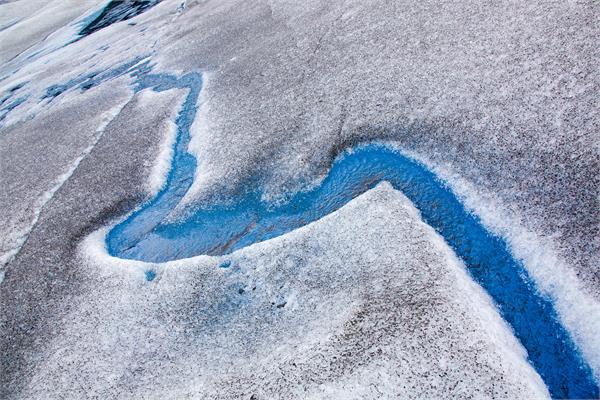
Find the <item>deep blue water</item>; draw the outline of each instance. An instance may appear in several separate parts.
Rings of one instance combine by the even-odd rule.
[[[159,91],[181,88],[188,89],[188,94],[176,120],[178,131],[173,161],[165,187],[152,199],[110,231],[106,239],[108,251],[112,256],[154,262],[161,262],[204,254],[223,255],[252,244],[279,236],[327,215],[384,180],[405,194],[421,212],[423,220],[440,233],[466,265],[470,274],[493,298],[502,316],[512,327],[516,336],[527,350],[529,361],[541,376],[554,398],[598,398],[599,390],[590,368],[559,321],[552,302],[540,294],[521,262],[513,257],[505,240],[486,230],[477,216],[468,211],[448,186],[423,165],[399,152],[378,144],[365,144],[342,154],[335,160],[328,175],[318,187],[306,192],[294,194],[284,205],[274,206],[260,201],[260,192],[248,192],[224,205],[217,204],[197,210],[187,220],[177,223],[165,223],[165,219],[191,186],[196,168],[196,159],[186,151],[190,140],[190,127],[196,115],[198,98],[202,84],[201,74],[191,73],[178,77],[166,74],[152,74],[149,64],[135,60],[106,71],[93,73],[48,89],[46,96],[52,98],[71,88],[86,89],[123,74],[131,74],[136,91],[148,88]],[[145,276],[152,281],[157,273],[149,269]],[[226,268],[229,264],[226,260],[221,267]]]

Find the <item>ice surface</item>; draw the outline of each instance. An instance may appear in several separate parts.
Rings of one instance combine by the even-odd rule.
[[[202,20],[197,29],[182,31],[177,41],[157,57],[163,69],[197,65],[213,72],[191,145],[201,164],[189,200],[200,204],[218,189],[230,193],[257,176],[276,198],[320,179],[336,152],[355,142],[377,138],[392,139],[438,163],[447,163],[481,190],[500,196],[504,208],[514,208],[529,229],[558,239],[560,252],[568,259],[593,295],[598,298],[599,233],[598,204],[598,132],[594,121],[599,76],[594,65],[600,51],[591,38],[598,36],[597,26],[591,22],[598,3],[586,2],[538,5],[534,3],[502,3],[491,6],[478,3],[397,2],[387,5],[363,2],[311,2],[300,10],[286,2],[247,5],[226,3],[218,7],[198,4],[179,18],[191,21]]]
[[[176,104],[169,118],[163,121],[160,128],[165,132],[160,144],[160,151],[149,173],[149,179],[147,184],[147,188],[149,196],[155,196],[165,185],[173,157],[173,149],[176,138],[176,131],[177,127],[174,122],[184,97],[184,93],[179,94],[178,101],[174,101],[173,94],[174,90],[162,92],[156,92],[148,89],[140,93],[140,103],[142,103],[140,113],[144,114],[157,105],[161,105]]]
[[[132,96],[129,92],[108,86],[70,99],[50,112],[43,112],[35,119],[4,129],[0,137],[0,163],[1,169],[0,184],[3,188],[0,198],[0,206],[4,211],[0,216],[0,270],[3,275],[3,267],[20,249],[44,207],[72,174],[83,158],[87,156],[101,137],[107,124],[115,117]],[[94,108],[89,107],[90,102],[94,104]]]
[[[41,42],[48,41],[52,35],[63,28],[74,33],[75,29],[69,29],[68,25],[87,11],[99,6],[104,0],[54,0],[48,1],[26,0],[20,0],[0,5],[0,14],[5,18],[4,27],[0,26],[0,64],[6,64],[21,55],[30,55]]]
[[[597,334],[600,330],[600,318],[589,317],[600,314],[600,303],[586,292],[585,288],[574,272],[560,256],[552,240],[538,235],[524,228],[518,217],[502,208],[497,197],[492,195],[483,197],[473,185],[456,174],[449,168],[441,166],[434,166],[425,159],[421,158],[421,162],[432,167],[438,176],[451,183],[454,191],[460,195],[463,202],[478,215],[489,229],[507,239],[513,254],[525,264],[529,273],[536,282],[539,290],[553,300],[563,323],[572,334],[589,361],[596,374],[596,379],[600,381],[600,338]]]
[[[0,290],[0,397],[16,398],[98,395],[102,397],[172,397],[217,393],[233,397],[386,397],[410,395],[538,398],[548,395],[537,375],[524,361],[523,352],[480,290],[472,284],[438,239],[413,215],[402,196],[383,187],[337,213],[289,235],[242,250],[226,259],[198,258],[187,264],[149,265],[106,258],[80,246],[89,234],[110,225],[140,205],[159,187],[168,157],[169,123],[181,94],[130,98],[132,78],[125,72],[89,89],[75,85],[51,100],[42,98],[49,88],[136,61],[149,61],[154,71],[180,74],[202,71],[205,81],[191,147],[200,167],[187,205],[198,206],[224,200],[251,185],[273,202],[315,185],[324,177],[335,155],[357,142],[387,140],[415,154],[446,179],[488,226],[506,238],[542,289],[555,301],[563,319],[598,374],[597,338],[600,257],[598,97],[598,2],[418,2],[164,1],[128,22],[115,24],[64,47],[73,23],[90,14],[82,2],[45,17],[39,1],[0,3],[0,48],[2,58],[26,52],[0,67],[0,100],[27,99],[7,112],[0,126],[0,163],[2,186],[0,216],[3,252],[14,248],[16,234],[38,220],[9,266]],[[72,165],[93,142],[107,112],[128,102],[75,170]],[[40,209],[37,204],[66,174],[70,176]],[[157,274],[150,283],[144,276],[149,270]],[[51,8],[67,2],[43,2]]]
[[[461,263],[433,231],[420,221],[419,215],[403,195],[384,183],[324,219],[269,242],[257,244],[225,258],[232,264],[226,269],[217,268],[224,258],[202,257],[159,265],[110,258],[103,247],[103,232],[94,233],[82,243],[78,269],[87,276],[86,295],[77,299],[77,306],[59,322],[69,328],[46,350],[49,357],[40,363],[24,395],[35,397],[44,393],[76,398],[82,394],[103,397],[116,392],[151,398],[168,397],[239,398],[254,395],[263,398],[327,398],[335,392],[339,398],[434,397],[443,393],[450,397],[546,398],[548,394],[542,382],[525,360],[525,353],[495,310],[489,298],[468,277]],[[147,283],[143,273],[154,268],[158,277]]]

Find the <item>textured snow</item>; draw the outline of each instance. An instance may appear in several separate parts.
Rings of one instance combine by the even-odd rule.
[[[66,44],[78,30],[75,23],[77,19],[91,10],[100,6],[106,0],[53,0],[49,1],[27,0],[21,0],[0,5],[0,41],[2,45],[0,49],[0,64],[5,64],[20,56],[28,56],[39,50],[37,46],[42,42],[46,45],[45,50]]]
[[[249,247],[227,258],[232,263],[228,269],[217,268],[223,259],[203,256],[161,265],[115,259],[105,253],[102,230],[91,235],[80,245],[80,268],[90,281],[84,297],[78,298],[77,306],[60,322],[68,328],[47,350],[48,357],[36,369],[33,380],[23,395],[77,398],[82,395],[103,397],[125,392],[134,397],[169,397],[238,398],[256,395],[260,398],[328,398],[335,394],[335,398],[428,397],[444,394],[451,397],[548,398],[547,390],[525,359],[525,353],[482,290],[470,280],[463,266],[434,231],[421,222],[417,211],[403,195],[384,183],[326,218],[279,238]],[[158,277],[152,282],[145,281],[144,270],[155,267]]]
[[[106,87],[75,98],[71,98],[51,112],[44,112],[36,119],[4,130],[0,138],[0,163],[3,172],[0,181],[3,188],[0,203],[5,212],[0,215],[0,275],[4,277],[4,266],[18,253],[45,206],[73,173],[80,163],[92,150],[102,136],[106,127],[130,99],[131,95],[125,91],[119,92]],[[89,101],[96,105],[92,111],[88,109]],[[29,158],[29,154],[36,154],[36,158]],[[106,98],[109,91],[111,98]],[[42,162],[44,169],[39,169]]]
[[[197,176],[185,204],[190,207],[224,201],[253,182],[271,202],[320,182],[336,154],[359,141],[383,140],[408,151],[442,176],[489,228],[506,238],[542,290],[554,299],[561,317],[600,379],[599,339],[600,259],[598,96],[598,2],[554,2],[312,1],[194,1],[166,0],[132,20],[136,24],[118,23],[66,46],[77,22],[104,2],[22,0],[0,4],[0,99],[27,99],[0,120],[0,257],[8,263],[0,291],[0,398],[112,397],[303,398],[467,397],[541,398],[549,396],[539,377],[524,360],[524,352],[480,288],[475,285],[441,239],[424,224],[402,195],[382,185],[322,220],[277,239],[251,246],[224,259],[201,257],[157,266],[107,257],[101,243],[105,230],[163,186],[174,136],[173,121],[183,93],[132,93],[130,76],[117,77],[84,91],[75,87],[51,99],[41,100],[49,87],[135,60],[149,60],[155,71],[174,73],[202,71],[205,78],[190,149],[198,158]],[[151,283],[144,278],[148,269],[158,274]]]
[[[182,90],[180,94],[174,90],[162,92],[156,92],[147,89],[139,93],[140,108],[139,112],[143,115],[149,112],[153,112],[154,107],[168,106],[170,104],[174,104],[172,111],[168,118],[162,121],[158,128],[162,131],[163,137],[160,143],[160,150],[155,159],[150,169],[148,181],[146,185],[149,197],[156,195],[164,186],[166,182],[167,176],[171,168],[171,163],[174,151],[173,148],[177,135],[177,127],[174,121],[182,103],[185,95]]]
[[[422,157],[412,156],[429,166],[443,179],[450,184],[454,192],[458,194],[466,206],[480,217],[487,228],[499,235],[506,238],[514,255],[523,262],[529,273],[536,282],[540,291],[553,300],[562,322],[571,333],[593,369],[597,380],[600,380],[600,338],[596,332],[600,332],[600,318],[592,317],[600,314],[600,302],[588,292],[576,274],[560,256],[551,240],[527,230],[517,216],[501,207],[498,197],[488,193],[484,195],[472,184],[462,178],[459,174],[453,173],[451,168],[435,165]]]

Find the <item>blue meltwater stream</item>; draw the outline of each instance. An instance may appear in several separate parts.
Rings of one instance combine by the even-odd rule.
[[[264,204],[258,192],[247,193],[226,204],[197,209],[185,222],[167,222],[167,216],[181,200],[191,186],[196,170],[196,158],[186,151],[190,140],[190,128],[196,115],[198,97],[202,86],[202,75],[193,73],[178,77],[166,74],[153,74],[148,63],[140,63],[136,60],[107,71],[95,73],[49,89],[45,97],[53,97],[73,87],[87,89],[113,77],[129,73],[134,79],[136,92],[148,88],[158,91],[180,88],[187,89],[188,93],[176,121],[178,129],[171,168],[164,188],[152,199],[113,228],[106,237],[107,249],[112,256],[157,263],[204,254],[223,255],[252,244],[279,236],[326,216],[382,181],[387,181],[409,198],[420,211],[424,221],[438,232],[464,262],[472,278],[482,286],[494,300],[502,316],[512,327],[516,336],[527,350],[529,361],[543,379],[553,398],[598,398],[599,390],[591,369],[561,323],[550,299],[540,293],[521,262],[513,257],[505,240],[487,230],[478,217],[467,210],[450,188],[425,166],[395,150],[376,144],[362,145],[340,155],[333,164],[329,173],[319,186],[307,192],[297,193],[283,205]],[[154,279],[156,273],[150,269],[146,274],[148,280]]]

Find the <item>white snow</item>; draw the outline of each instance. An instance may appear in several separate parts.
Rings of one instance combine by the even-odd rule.
[[[544,237],[527,230],[518,216],[513,213],[495,196],[482,190],[452,171],[450,166],[436,165],[423,156],[408,152],[411,157],[421,162],[436,173],[442,180],[446,181],[467,207],[475,213],[489,230],[506,239],[514,256],[522,262],[542,293],[549,296],[555,305],[562,323],[573,336],[575,342],[592,368],[596,379],[600,381],[600,308],[600,304],[586,289],[566,261],[561,258],[555,248],[556,244],[551,237]],[[400,146],[392,146],[402,151]]]
[[[173,121],[167,121],[165,129],[165,134],[162,142],[160,146],[161,149],[149,178],[148,187],[148,191],[150,195],[156,195],[164,186],[166,182],[168,174],[171,168],[171,164],[174,152],[174,148],[173,148],[177,135],[177,127]]]
[[[175,121],[186,93],[184,90],[157,92],[150,89],[146,89],[138,94],[139,104],[142,110],[147,109],[150,113],[154,104],[163,104],[173,99],[175,94],[177,100],[173,102],[172,110],[168,119],[163,120],[162,125],[159,129],[163,132],[158,154],[150,170],[146,189],[150,197],[156,195],[164,186],[166,182],[168,174],[171,168],[171,164],[174,152],[174,147],[177,136],[177,128]]]
[[[596,282],[576,278],[587,270],[561,255],[562,246],[574,248],[577,258],[596,254],[566,240],[589,237],[590,228],[572,238],[557,229],[565,221],[583,221],[581,228],[589,228],[590,203],[575,216],[523,195],[516,207],[490,193],[528,194],[547,184],[545,193],[562,193],[559,168],[577,171],[564,176],[580,183],[588,182],[598,148],[596,45],[595,3],[590,1],[558,3],[404,2],[353,1],[343,2],[194,2],[167,0],[136,18],[137,25],[116,24],[65,47],[57,47],[75,32],[72,23],[101,1],[22,1],[0,4],[0,92],[27,81],[14,95],[29,98],[4,119],[0,142],[11,165],[23,165],[10,182],[15,208],[2,207],[2,266],[16,254],[44,210],[102,135],[86,104],[72,108],[80,122],[65,129],[67,105],[78,102],[113,107],[131,92],[127,76],[80,94],[78,88],[51,101],[39,101],[48,87],[94,71],[103,71],[141,56],[155,64],[155,72],[202,72],[205,79],[190,149],[200,164],[186,206],[241,188],[247,174],[264,177],[265,199],[273,199],[319,181],[327,169],[331,155],[349,142],[378,139],[396,140],[438,173],[491,230],[504,236],[542,290],[555,300],[560,315],[600,380],[600,307],[588,288],[598,288]],[[218,269],[223,258],[201,257],[157,265],[110,258],[103,245],[104,229],[82,242],[80,259],[42,260],[31,268],[76,271],[63,298],[52,298],[59,321],[45,320],[48,330],[35,331],[38,345],[17,349],[9,337],[7,344],[32,373],[16,377],[27,384],[22,397],[201,397],[318,398],[439,397],[474,397],[541,398],[549,396],[539,377],[524,360],[524,352],[481,289],[471,281],[448,247],[422,222],[403,196],[383,184],[328,217],[281,237],[249,247],[227,257],[233,267]],[[173,122],[164,122],[159,152],[136,160],[148,168],[148,179],[139,186],[151,196],[163,187],[172,157]],[[3,297],[8,311],[39,297],[36,290],[55,282],[34,280],[43,274],[26,274],[22,272],[7,276],[7,282],[23,281],[14,305],[12,292]],[[529,231],[530,220],[552,209],[551,223]],[[571,205],[595,188],[572,189]],[[543,157],[567,156],[554,171]],[[532,175],[523,179],[513,166],[531,167]],[[14,326],[13,333],[26,342],[32,334]],[[157,278],[147,283],[143,272],[155,269]],[[461,167],[472,173],[468,180],[454,172]],[[29,126],[47,135],[27,136]],[[143,113],[153,113],[151,100]],[[272,307],[285,298],[286,307]],[[22,144],[32,144],[27,155]]]
[[[90,291],[62,323],[69,329],[47,350],[50,357],[37,368],[35,383],[26,393],[32,395],[46,391],[54,393],[55,372],[68,356],[73,372],[61,373],[63,390],[82,384],[88,394],[102,396],[108,383],[136,366],[140,372],[130,384],[141,397],[202,397],[237,398],[253,393],[266,398],[354,398],[467,396],[506,398],[549,398],[547,391],[539,376],[526,361],[526,354],[483,290],[470,279],[463,266],[443,240],[421,220],[418,212],[401,193],[385,182],[325,218],[275,239],[253,245],[226,257],[202,256],[161,264],[115,259],[106,253],[103,230],[92,233],[80,245],[82,272],[90,277]],[[151,282],[144,281],[144,270],[155,269],[158,278]],[[233,261],[230,269],[217,268],[223,258]],[[69,342],[70,355],[60,350]],[[285,302],[283,309],[273,306]]]
[[[74,20],[99,6],[107,0],[59,0],[43,1],[22,0],[13,5],[9,3],[0,5],[0,14],[12,15],[12,25],[0,32],[0,43],[4,43],[0,49],[0,64],[4,64],[9,62],[19,55],[26,56],[40,50],[44,53],[54,50],[74,39],[78,30]],[[39,44],[43,44],[41,50]],[[7,21],[6,25],[11,24]]]

